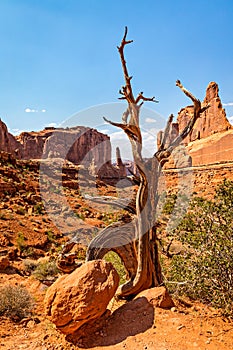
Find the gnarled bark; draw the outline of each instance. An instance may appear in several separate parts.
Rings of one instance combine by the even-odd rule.
[[[139,174],[139,185],[136,197],[135,204],[126,205],[124,208],[134,214],[134,218],[131,224],[128,226],[124,223],[119,222],[104,229],[93,239],[88,248],[87,253],[87,260],[102,258],[105,254],[111,250],[116,252],[121,258],[128,272],[129,280],[124,284],[120,286],[117,292],[117,296],[121,298],[128,298],[133,296],[145,289],[158,286],[163,283],[160,264],[156,234],[156,227],[155,216],[158,203],[158,183],[160,174],[164,165],[173,151],[191,131],[196,121],[208,106],[202,108],[199,100],[195,97],[177,80],[176,84],[192,101],[194,105],[194,113],[187,125],[176,138],[173,142],[168,143],[173,118],[173,114],[169,118],[161,140],[159,148],[151,159],[145,161],[142,156],[142,137],[139,123],[140,109],[144,101],[156,102],[155,97],[149,98],[145,97],[141,91],[135,99],[131,84],[132,77],[129,76],[124,53],[125,46],[133,42],[127,39],[127,26],[123,38],[118,50],[120,55],[125,82],[125,84],[119,91],[121,95],[120,99],[126,100],[127,104],[126,110],[123,114],[121,123],[117,123],[104,118],[104,120],[112,125],[122,129],[127,135],[131,144],[133,158]],[[102,203],[108,202],[121,208],[127,202],[123,199],[105,198],[93,199]]]

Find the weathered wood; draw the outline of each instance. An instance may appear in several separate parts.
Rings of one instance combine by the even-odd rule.
[[[144,289],[160,285],[163,283],[156,236],[156,224],[154,221],[158,200],[158,182],[161,171],[165,163],[173,151],[191,131],[196,121],[203,110],[200,101],[197,99],[177,80],[176,84],[192,101],[194,105],[194,112],[193,116],[184,129],[173,142],[167,145],[167,142],[173,119],[173,114],[169,118],[163,136],[161,144],[159,148],[150,161],[144,161],[142,157],[142,139],[139,121],[140,107],[144,101],[149,101],[156,102],[154,97],[146,99],[141,91],[135,99],[131,83],[132,76],[129,76],[124,53],[124,49],[126,45],[132,42],[132,40],[127,41],[127,27],[120,46],[118,49],[120,55],[125,82],[125,84],[119,92],[128,103],[126,111],[123,115],[122,119],[122,123],[117,123],[104,118],[110,124],[122,129],[127,135],[131,144],[133,158],[138,170],[140,183],[138,189],[136,199],[135,230],[135,239],[137,243],[137,270],[135,276],[118,288],[118,297],[126,298],[137,294]]]
[[[103,258],[105,254],[112,250],[116,252],[122,260],[128,273],[129,279],[126,283],[120,286],[117,292],[117,296],[121,298],[129,298],[134,296],[145,289],[158,286],[163,284],[156,233],[156,212],[159,198],[158,189],[159,178],[163,167],[173,151],[185,138],[192,130],[195,123],[202,113],[208,106],[202,107],[200,101],[194,96],[177,80],[176,84],[193,103],[194,107],[194,113],[187,125],[174,140],[169,143],[169,137],[173,119],[173,114],[169,118],[161,140],[160,146],[151,159],[145,161],[142,156],[142,138],[139,121],[140,109],[144,101],[157,102],[154,97],[146,98],[141,91],[135,99],[130,81],[133,77],[129,76],[124,53],[125,46],[133,42],[127,39],[127,26],[124,35],[121,44],[118,48],[119,52],[125,81],[125,85],[119,91],[121,95],[120,99],[124,99],[128,105],[122,117],[122,123],[117,123],[104,118],[104,120],[112,125],[122,129],[128,137],[131,144],[132,153],[139,175],[136,180],[139,182],[135,203],[127,204],[127,199],[101,198],[93,198],[94,201],[101,203],[109,203],[118,207],[124,208],[133,214],[134,219],[130,222],[118,222],[105,228],[93,239],[88,248],[87,253],[86,260],[90,260]]]

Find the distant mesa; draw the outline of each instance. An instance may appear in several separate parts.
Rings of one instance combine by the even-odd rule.
[[[0,150],[11,153],[18,159],[22,159],[27,160],[31,159],[52,158],[61,158],[69,160],[75,164],[79,164],[83,162],[89,162],[95,159],[96,167],[111,161],[111,146],[109,136],[103,134],[94,129],[86,127],[80,126],[62,129],[64,128],[47,127],[43,130],[38,132],[23,132],[18,136],[14,136],[8,132],[7,125],[0,120]]]

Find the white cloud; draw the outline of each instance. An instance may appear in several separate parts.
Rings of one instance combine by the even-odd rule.
[[[110,132],[110,130],[108,129],[99,129],[100,132],[104,134],[109,134]]]
[[[34,113],[39,111],[31,108],[26,107],[28,108],[25,108],[25,112],[28,113]]]
[[[230,103],[222,103],[223,106],[233,106],[233,102],[228,102]]]
[[[147,131],[142,131],[143,147],[143,152],[142,150],[143,156],[144,157],[152,157],[155,152],[157,148],[157,129],[151,129]]]
[[[125,133],[123,132],[125,131],[116,131],[118,132],[114,132],[110,134],[110,137],[112,141],[115,140],[113,141],[118,140],[127,139],[127,137]]]
[[[58,127],[58,124],[56,122],[53,122],[46,124],[46,127]]]
[[[157,121],[155,119],[147,117],[145,120],[146,123],[156,123]]]
[[[45,113],[46,111],[46,109],[39,110],[35,109],[34,109],[27,107],[27,109],[26,107],[24,111],[27,113],[36,113],[40,112]]]
[[[16,128],[12,128],[14,129],[9,129],[9,132],[14,135],[18,135],[24,131],[25,130],[23,130]]]
[[[110,133],[110,138],[112,146],[112,153],[114,156],[115,149],[117,146],[120,147],[121,154],[122,158],[127,159],[132,159],[132,155],[131,146],[129,141],[128,138],[122,129],[121,131],[117,131],[111,134]],[[141,132],[142,134],[142,140],[143,144],[142,155],[147,158],[152,157],[155,152],[157,148],[157,135],[158,131],[156,128],[152,128],[148,130],[143,129]]]

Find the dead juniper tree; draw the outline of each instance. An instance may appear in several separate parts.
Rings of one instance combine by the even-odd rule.
[[[135,98],[132,88],[131,83],[132,76],[129,76],[124,52],[126,45],[132,43],[132,40],[127,40],[127,28],[126,26],[124,36],[118,49],[123,69],[125,84],[120,91],[121,96],[120,99],[127,101],[127,106],[126,110],[123,114],[121,123],[117,123],[104,118],[106,122],[123,130],[126,134],[131,144],[133,159],[136,165],[139,175],[139,184],[135,202],[128,204],[128,199],[120,198],[106,197],[92,198],[95,202],[111,204],[129,211],[133,214],[133,219],[127,222],[121,221],[108,226],[101,231],[91,242],[87,250],[86,260],[101,259],[107,252],[112,251],[116,252],[120,257],[128,273],[128,281],[119,287],[116,295],[120,298],[129,298],[135,296],[141,291],[149,288],[158,286],[163,283],[156,234],[156,224],[155,219],[159,196],[158,193],[158,182],[162,169],[172,152],[191,131],[196,121],[208,106],[202,107],[200,101],[196,98],[177,80],[176,85],[192,100],[194,107],[193,115],[187,125],[173,141],[168,142],[173,119],[173,115],[170,116],[166,126],[158,149],[154,154],[152,158],[148,160],[144,160],[142,156],[142,138],[139,121],[140,109],[145,101],[156,102],[154,97],[150,98],[145,97],[141,91]]]

